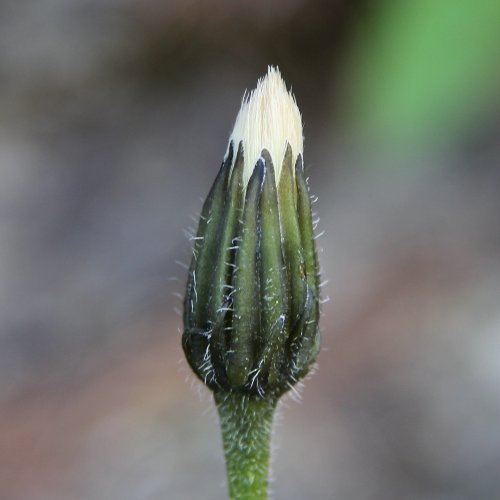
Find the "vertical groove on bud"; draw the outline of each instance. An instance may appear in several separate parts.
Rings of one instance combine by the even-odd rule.
[[[229,349],[227,353],[227,373],[231,387],[243,387],[247,381],[248,376],[254,362],[256,348],[254,337],[260,328],[260,277],[257,271],[258,267],[259,224],[260,198],[265,171],[263,161],[258,161],[247,187],[244,208],[239,231],[238,250],[236,254],[235,267],[232,286],[234,286],[232,324],[229,339]]]
[[[290,308],[289,327],[293,328],[301,317],[306,297],[306,272],[300,231],[297,213],[297,189],[292,158],[292,151],[290,145],[287,146],[278,186],[279,206],[279,212],[281,228],[283,253],[286,266],[290,300]]]
[[[260,216],[261,220],[260,263],[262,316],[260,333],[258,340],[264,348],[260,360],[260,364],[254,368],[254,377],[258,376],[260,371],[267,376],[269,386],[277,386],[282,378],[282,365],[284,357],[285,343],[287,334],[284,329],[287,312],[286,276],[281,249],[281,238],[276,185],[273,163],[268,152],[265,150],[261,153],[265,162],[266,173],[262,191]]]
[[[227,376],[225,368],[226,354],[228,347],[227,337],[230,332],[231,326],[230,318],[232,314],[231,299],[234,289],[231,284],[231,278],[235,264],[234,257],[238,242],[234,240],[243,208],[244,191],[242,178],[243,170],[243,153],[242,144],[240,143],[225,196],[225,203],[223,217],[224,223],[218,228],[217,243],[219,250],[213,264],[213,288],[210,302],[210,321],[213,326],[211,342],[211,357],[215,372],[217,384],[223,384],[227,382]]]
[[[294,360],[291,365],[292,381],[305,375],[318,355],[320,346],[320,333],[317,326],[319,319],[319,277],[317,256],[315,246],[311,207],[308,188],[304,174],[302,155],[298,155],[295,167],[295,175],[297,187],[297,205],[298,223],[301,236],[301,246],[304,252],[305,276],[307,287],[307,295],[302,317],[300,322],[292,333],[290,344]]]
[[[212,281],[205,278],[212,269],[213,263],[217,255],[218,242],[217,233],[212,227],[223,225],[223,218],[224,202],[230,173],[233,154],[233,148],[231,144],[228,154],[220,169],[215,181],[203,206],[196,238],[193,249],[193,257],[188,277],[186,296],[184,306],[184,315],[185,333],[183,337],[183,347],[192,368],[209,384],[215,382],[215,375],[210,355],[210,340],[212,328],[209,319],[209,308],[211,296]]]

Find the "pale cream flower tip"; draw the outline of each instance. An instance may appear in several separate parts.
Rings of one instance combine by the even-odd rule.
[[[276,67],[269,66],[267,74],[258,80],[257,87],[249,94],[245,94],[230,137],[229,142],[233,141],[235,150],[237,150],[239,143],[243,141],[244,159],[244,168],[243,179],[246,186],[263,149],[268,149],[274,166],[277,182],[279,178],[287,143],[291,145],[293,161],[294,163],[298,155],[303,153],[303,141],[301,116],[293,94],[288,91],[279,71]]]

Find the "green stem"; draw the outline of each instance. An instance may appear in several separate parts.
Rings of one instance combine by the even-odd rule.
[[[238,393],[214,392],[214,398],[219,412],[228,481],[230,500],[267,500],[269,467],[270,447],[273,417],[277,401],[274,397],[262,399]]]

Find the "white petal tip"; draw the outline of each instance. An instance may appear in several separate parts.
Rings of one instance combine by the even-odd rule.
[[[236,156],[239,143],[243,141],[244,159],[244,169],[243,178],[246,186],[256,163],[260,159],[263,148],[268,150],[274,165],[277,181],[279,178],[287,143],[291,146],[293,162],[303,153],[303,141],[301,116],[294,97],[292,93],[288,91],[279,71],[276,67],[269,66],[267,74],[258,80],[257,87],[249,94],[245,92],[239,112],[229,141],[233,141]]]

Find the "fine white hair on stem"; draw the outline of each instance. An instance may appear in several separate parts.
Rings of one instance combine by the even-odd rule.
[[[241,105],[229,142],[233,141],[234,150],[233,163],[240,142],[243,141],[244,161],[243,181],[246,186],[263,149],[268,149],[275,169],[276,178],[278,182],[287,144],[292,148],[292,160],[294,164],[299,154],[303,155],[303,138],[301,114],[292,93],[287,90],[286,85],[278,69],[269,65],[267,74],[258,80],[257,87],[248,94],[244,94]]]

